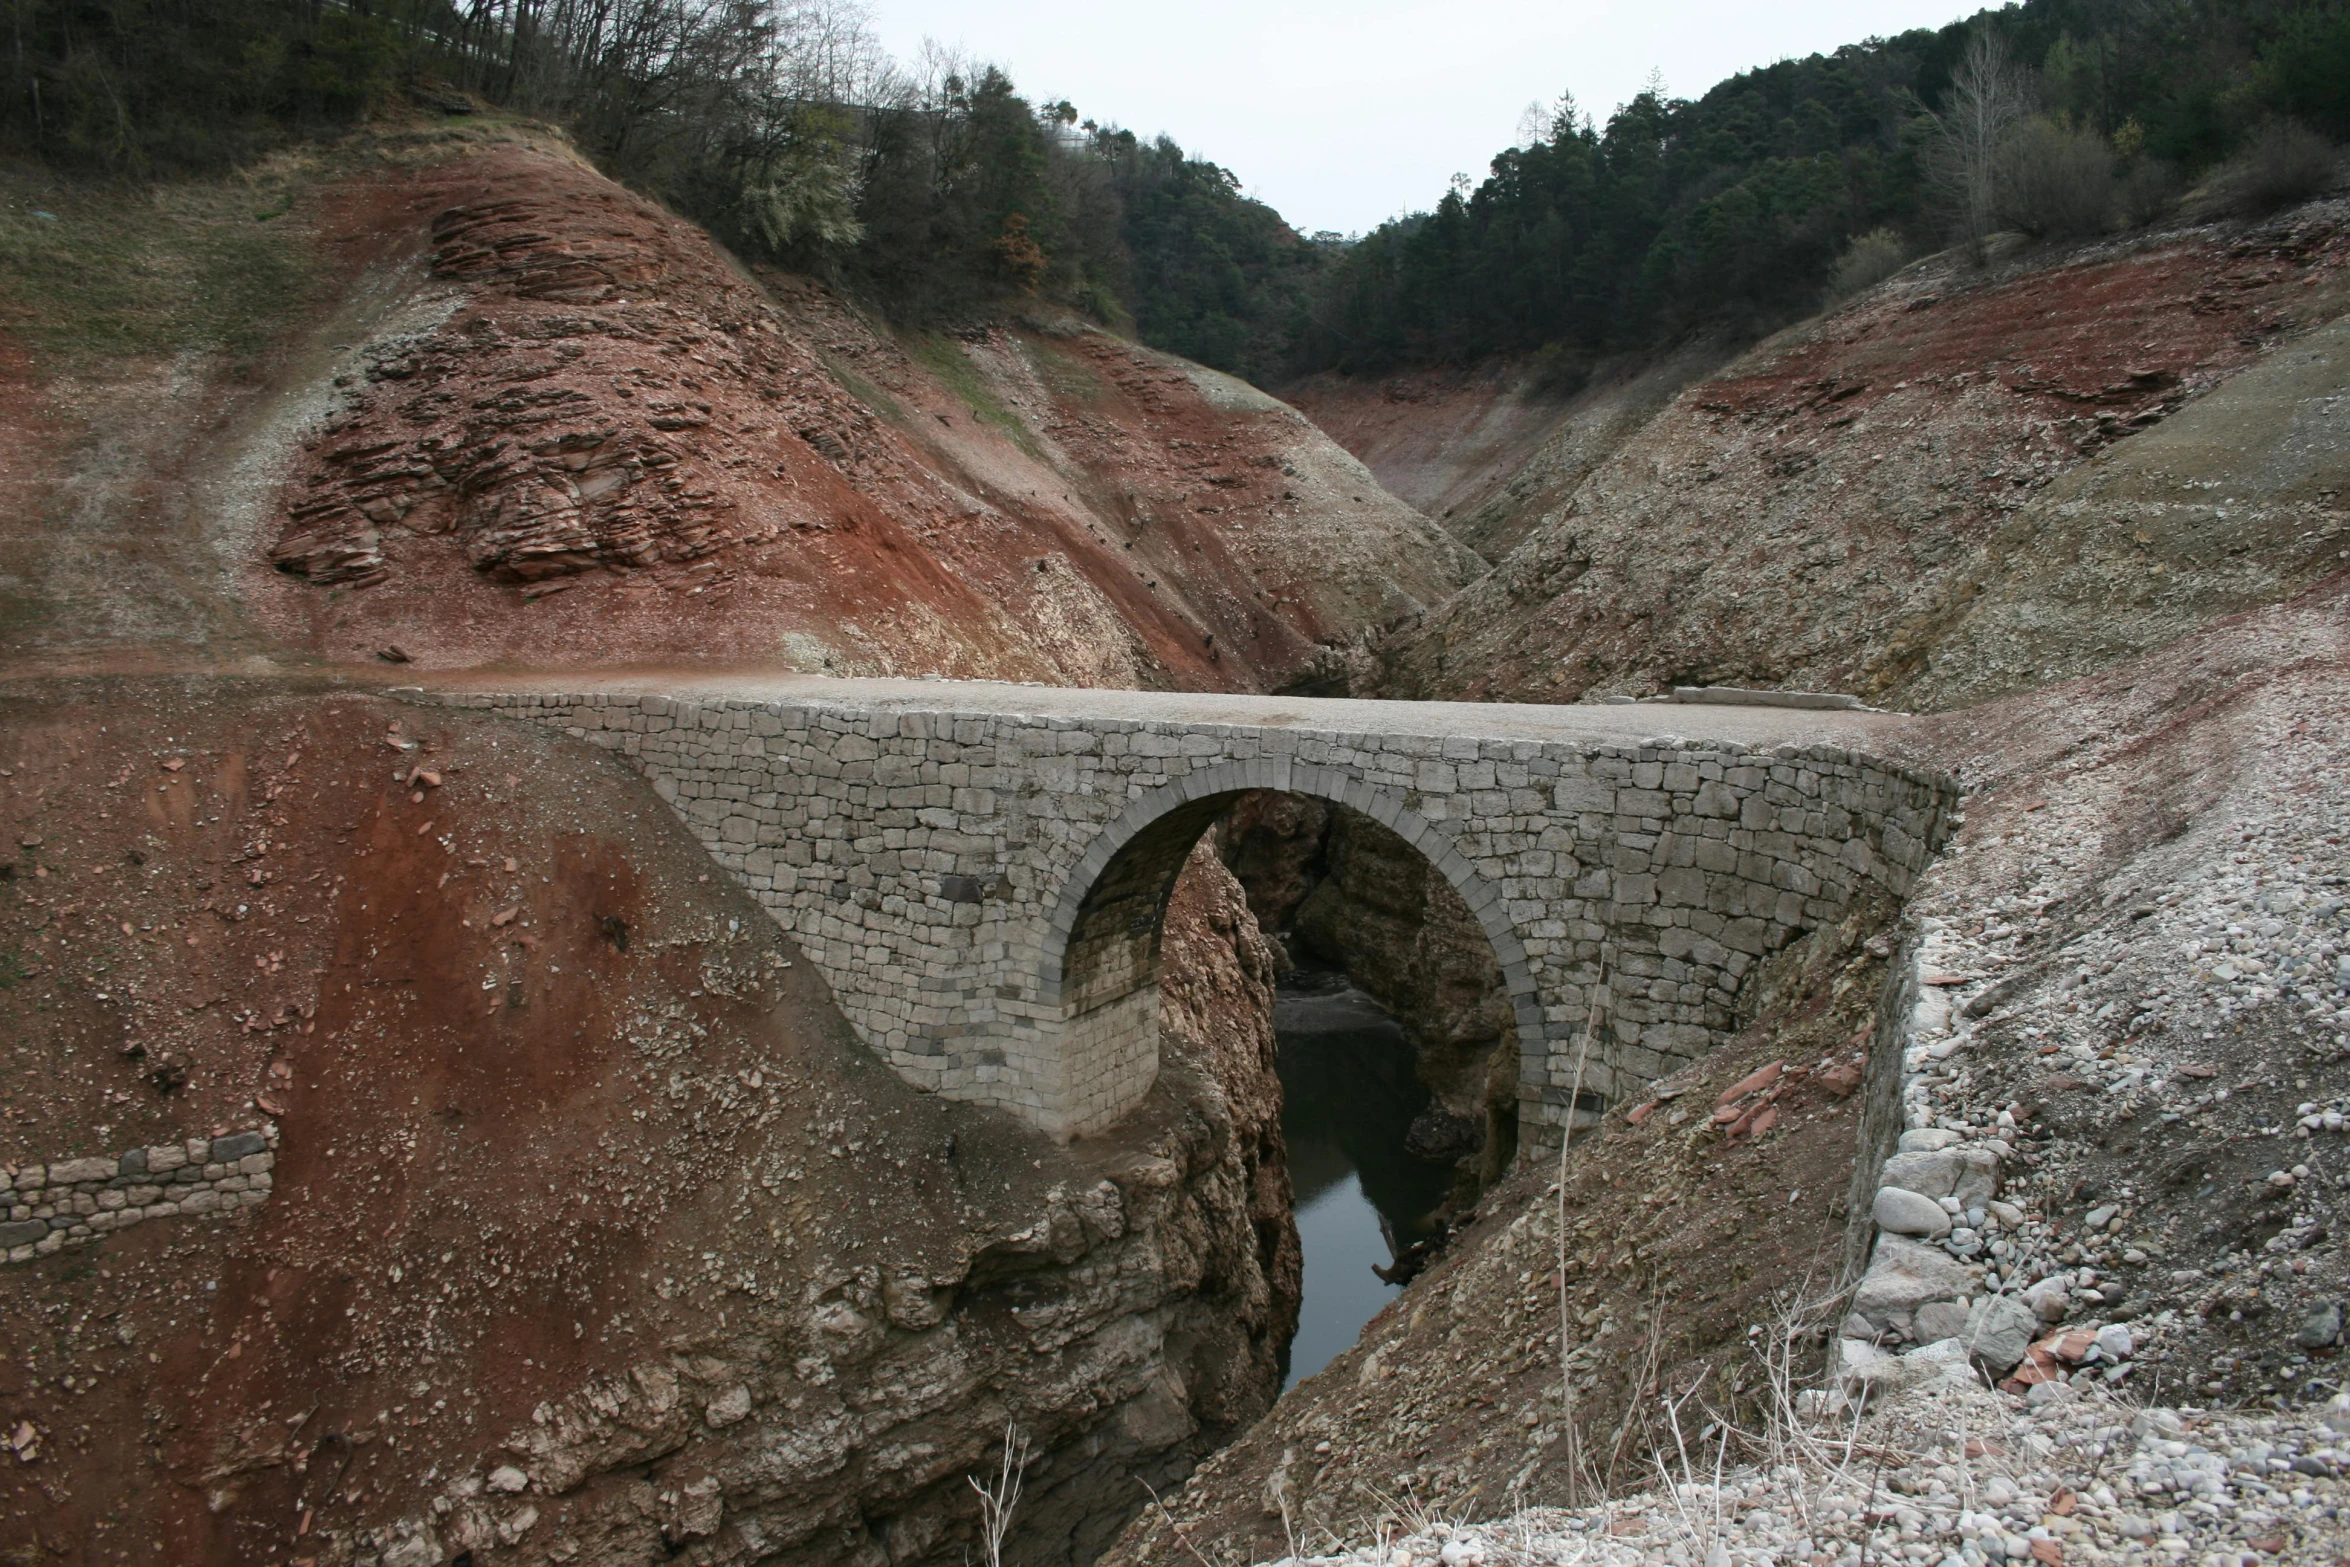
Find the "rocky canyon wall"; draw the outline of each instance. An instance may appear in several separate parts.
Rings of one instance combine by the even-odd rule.
[[[280,682],[110,680],[10,689],[0,712],[0,1010],[8,1019],[0,1165],[19,1197],[85,1176],[97,1210],[128,1146],[157,1182],[157,1153],[204,1145],[203,1190],[257,1182],[264,1200],[77,1236],[10,1266],[0,1300],[0,1551],[74,1563],[159,1554],[195,1564],[302,1558],[337,1567],[512,1561],[961,1563],[972,1537],[970,1474],[992,1466],[1008,1423],[1034,1444],[1017,1544],[1024,1562],[1088,1560],[1145,1498],[1134,1476],[1170,1484],[1269,1405],[1297,1305],[1297,1264],[1271,1062],[1269,952],[1215,858],[1195,859],[1170,911],[1161,1084],[1117,1134],[1064,1149],[1007,1117],[912,1091],[857,1045],[810,964],[619,761],[533,728]]]
[[[149,201],[0,170],[0,195],[54,218],[29,239],[43,264],[0,277],[0,493],[0,660],[55,670],[393,657],[423,665],[727,662],[845,673],[974,675],[1091,685],[1254,691],[1284,685],[1337,645],[1440,601],[1482,566],[1293,410],[1240,383],[1031,302],[939,331],[880,322],[812,279],[743,267],[694,226],[599,175],[554,132],[512,119],[388,113],[332,145],[291,148],[238,179],[169,186]],[[253,189],[283,190],[283,210],[256,225]]]
[[[0,792],[20,858],[0,876],[0,1007],[11,1017],[7,1187],[57,1244],[10,1267],[0,1532],[9,1549],[105,1555],[164,1544],[185,1561],[659,1560],[961,1561],[981,1471],[1010,1423],[1035,1443],[1020,1550],[1037,1562],[1084,1559],[1143,1499],[1133,1475],[1173,1480],[1270,1402],[1298,1291],[1269,1027],[1271,954],[1212,855],[1185,872],[1166,931],[1160,1084],[1116,1135],[1060,1150],[997,1115],[913,1094],[856,1046],[814,971],[631,775],[552,739],[461,714],[422,719],[306,676],[277,687],[128,680],[9,688]],[[1452,593],[1482,566],[1286,405],[1041,307],[940,333],[891,328],[811,280],[744,268],[694,227],[604,179],[543,127],[392,114],[339,144],[291,149],[241,183],[162,190],[152,205],[44,190],[86,267],[71,299],[107,332],[0,278],[0,488],[0,659],[11,672],[504,665],[714,664],[1216,690],[1277,688]],[[193,1146],[260,1126],[276,1141],[226,1219],[123,1185],[122,1150]],[[271,284],[230,322],[216,264],[246,254]],[[116,1164],[40,1214],[29,1193],[104,1156]],[[135,1189],[154,1223],[86,1222]],[[257,228],[252,181],[290,193]]]
[[[374,332],[336,326],[329,385],[310,385],[282,461],[292,472],[256,542],[280,575],[249,575],[243,589],[278,636],[347,659],[394,646],[423,663],[762,662],[841,673],[981,675],[1064,684],[1251,690],[1279,685],[1312,663],[1318,647],[1432,606],[1480,565],[1292,410],[1240,382],[1149,350],[1042,305],[946,332],[891,329],[811,280],[736,266],[701,231],[607,181],[544,138],[515,136],[338,180],[319,224],[374,251],[380,288],[399,299]]]
[[[1503,971],[1473,913],[1423,854],[1372,818],[1341,805],[1292,794],[1258,793],[1243,797],[1218,830],[1219,852],[1243,887],[1258,922],[1286,946],[1289,959],[1336,969],[1393,1015],[1417,1048],[1419,1076],[1434,1100],[1413,1128],[1413,1151],[1429,1158],[1473,1159],[1491,1149],[1495,1157],[1482,1161],[1497,1171],[1515,1144],[1517,1038]]]
[[[1625,357],[1598,365],[1584,383],[1571,389],[1544,381],[1531,366],[1505,362],[1468,369],[1405,371],[1354,379],[1327,372],[1284,387],[1281,394],[1349,450],[1361,457],[1396,496],[1417,507],[1490,562],[1500,561],[1619,446],[1634,436],[1684,388],[1733,357],[1729,349],[1701,341],[1661,355]]]

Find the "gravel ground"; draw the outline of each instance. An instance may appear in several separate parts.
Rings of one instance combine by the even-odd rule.
[[[2257,1417],[2139,1406],[2102,1389],[2020,1409],[1950,1363],[1856,1420],[1825,1419],[1772,1432],[1781,1461],[1713,1471],[1710,1452],[1692,1450],[1682,1477],[1595,1507],[1533,1511],[1475,1526],[1414,1518],[1391,1537],[1336,1555],[1290,1558],[1327,1567],[1507,1567],[1555,1564],[1769,1567],[1799,1562],[1974,1567],[2014,1560],[2063,1567],[2338,1561],[2350,1547],[2342,1473],[2350,1463],[2350,1397],[2327,1410]]]
[[[2168,707],[2178,693],[2089,691],[2083,726],[2094,738],[2060,766],[2020,769],[1985,789],[1969,829],[1914,908],[1925,936],[1906,1094],[1906,1148],[1939,1141],[1993,1156],[2003,1179],[1997,1197],[1948,1202],[1948,1233],[1911,1235],[1978,1273],[1975,1300],[2024,1302],[2052,1335],[2019,1377],[2139,1382],[2139,1395],[2241,1405],[2321,1402],[2344,1390],[2337,1366],[2350,1273],[2337,1240],[2350,1216],[2350,828],[2350,731],[2339,670],[2305,666],[2286,679],[2249,679],[2186,709],[2147,738],[2130,706]],[[2224,633],[2173,656],[2189,668],[2226,651]],[[1906,1328],[1910,1341],[1931,1340],[1923,1314]]]
[[[1348,1553],[1298,1559],[1353,1564],[1656,1562],[1717,1567],[2180,1564],[2350,1563],[2350,1395],[2341,1372],[2350,1270],[2340,1237],[2350,1226],[2350,742],[2342,592],[2333,590],[2194,637],[2125,671],[1930,723],[1934,759],[1962,768],[1971,786],[1965,830],[1913,902],[1920,998],[1910,1023],[1902,1149],[1881,1180],[1920,1178],[1889,1207],[1880,1188],[1876,1282],[1892,1258],[1918,1289],[1860,1288],[1830,1379],[1795,1377],[1778,1420],[1725,1436],[1702,1398],[1681,1411],[1691,1468],[1682,1471],[1662,1405],[1648,1412],[1670,1472],[1586,1508],[1494,1513],[1458,1491],[1398,1493],[1382,1536],[1347,1535]],[[1817,1365],[1792,1343],[1781,1363]]]

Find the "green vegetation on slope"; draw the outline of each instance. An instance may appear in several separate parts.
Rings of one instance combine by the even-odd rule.
[[[1315,257],[1270,209],[1242,197],[1233,176],[1174,145],[1086,122],[1066,103],[1033,106],[993,67],[939,64],[908,76],[879,53],[854,9],[817,0],[605,0],[590,6],[527,0],[2,0],[22,70],[0,76],[0,148],[66,170],[136,177],[213,171],[254,158],[279,141],[351,123],[397,95],[457,113],[486,103],[563,124],[607,170],[707,224],[741,254],[832,277],[902,321],[923,327],[970,317],[1027,296],[1063,302],[1228,371],[1270,377],[1282,321]]]
[[[253,359],[304,303],[316,275],[315,255],[286,205],[292,198],[284,182],[188,181],[148,188],[123,185],[89,186],[0,171],[0,324],[54,367],[77,368],[99,358],[192,352],[221,353],[240,363]]]
[[[246,162],[277,139],[350,122],[396,93],[455,111],[483,102],[562,123],[611,172],[698,218],[744,255],[831,277],[905,324],[936,327],[1033,296],[1067,304],[1187,357],[1255,379],[1541,353],[1561,385],[1597,354],[1652,347],[1695,332],[1760,333],[1953,238],[1978,247],[1995,226],[2060,237],[2148,220],[2231,157],[2247,161],[2226,186],[2241,207],[2293,199],[2331,176],[2326,137],[2350,136],[2350,0],[2028,0],[1957,23],[1747,71],[1688,101],[1645,91],[1598,124],[1564,97],[1546,131],[1496,156],[1486,179],[1351,243],[1304,241],[1219,166],[1079,116],[1070,103],[1032,104],[995,68],[936,61],[909,75],[881,55],[854,9],[824,0],[598,0],[5,0],[23,69],[0,80],[0,148],[59,165],[137,175]]]
[[[2153,217],[2187,181],[2247,148],[2257,166],[2237,182],[2249,201],[2288,199],[2326,178],[2326,150],[2274,127],[2281,117],[2333,136],[2350,135],[2350,8],[2336,0],[2154,0],[2123,7],[2092,0],[2030,0],[1947,26],[1746,71],[1690,101],[1645,91],[1598,126],[1565,98],[1546,134],[1496,156],[1482,184],[1450,190],[1432,211],[1394,221],[1346,248],[1317,281],[1311,313],[1291,349],[1295,368],[1361,371],[1544,350],[1566,371],[1588,354],[1651,345],[1697,329],[1758,333],[1816,307],[1846,257],[1848,282],[1865,283],[1887,260],[2003,226],[2048,234],[2079,233]],[[1957,122],[1965,99],[1988,109],[1986,144],[1969,148]]]
[[[1142,341],[1186,358],[1260,382],[1276,380],[1287,370],[1281,348],[1323,263],[1322,248],[1302,242],[1273,209],[1240,195],[1238,181],[1227,169],[1188,156],[1166,136],[1146,144],[1122,130],[1097,131],[1092,148],[1106,165],[1120,205],[1127,262],[1122,292]]]
[[[908,354],[965,405],[974,421],[998,429],[1039,462],[1049,462],[1027,421],[1003,404],[961,348],[952,340],[932,333],[909,332],[900,339]]]

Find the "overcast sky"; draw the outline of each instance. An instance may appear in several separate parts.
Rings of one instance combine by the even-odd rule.
[[[1953,0],[1238,0],[1138,4],[1099,0],[871,0],[882,41],[902,61],[911,62],[927,37],[1003,65],[1032,100],[1071,99],[1083,113],[1151,136],[1165,131],[1192,152],[1223,164],[1301,230],[1362,231],[1399,212],[1432,205],[1456,170],[1481,179],[1491,154],[1513,143],[1527,104],[1569,91],[1601,121],[1659,70],[1670,92],[1691,97],[1735,71],[1917,26],[1939,26],[1982,7]]]

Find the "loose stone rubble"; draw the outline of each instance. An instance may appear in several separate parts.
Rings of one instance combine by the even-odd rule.
[[[21,1264],[149,1219],[228,1212],[262,1204],[272,1191],[277,1131],[273,1125],[210,1139],[192,1138],[180,1143],[132,1149],[117,1155],[0,1166],[0,1260]]]
[[[2327,1408],[2266,1417],[2134,1405],[2101,1388],[2022,1408],[1975,1383],[1960,1354],[1931,1356],[1939,1367],[1859,1418],[1833,1415],[1815,1398],[1813,1417],[1766,1433],[1778,1460],[1714,1468],[1727,1446],[1718,1431],[1692,1437],[1669,1478],[1645,1491],[1586,1508],[1529,1510],[1506,1520],[1468,1526],[1428,1517],[1404,1502],[1391,1537],[1335,1554],[1292,1557],[1316,1567],[1526,1567],[1542,1564],[1768,1567],[1791,1562],[1977,1567],[2029,1562],[2044,1567],[2145,1567],[2334,1561],[2349,1544],[2350,1395]]]
[[[2100,779],[2005,802],[1997,830],[1979,833],[1929,879],[1920,899],[1919,1000],[1908,1022],[1903,1150],[1885,1163],[1872,1211],[1881,1236],[1845,1329],[1845,1368],[1874,1367],[1886,1348],[1956,1335],[2007,1389],[2043,1398],[2047,1383],[2117,1382],[2214,1333],[2255,1339],[2194,1352],[2210,1366],[2195,1392],[2324,1399],[2342,1388],[2327,1361],[2342,1339],[2343,1309],[2327,1244],[2350,1176],[2335,1154],[2350,1123],[2341,1066],[2350,1055],[2349,799],[2338,772],[2339,723],[2292,704],[2247,716],[2263,732],[2265,767],[2244,770],[2193,830],[2140,847],[2093,817]]]
[[[1873,1253],[1815,1388],[1811,1347],[1790,1345],[1789,1411],[1772,1423],[1744,1416],[1725,1453],[1738,1496],[1713,1513],[1713,1446],[1687,1475],[1654,1402],[1648,1430],[1672,1472],[1601,1508],[1537,1515],[1467,1483],[1395,1486],[1386,1538],[1359,1520],[1299,1551],[1354,1549],[1333,1561],[1609,1561],[1987,1564],[2338,1562],[2350,1555],[2342,1475],[2350,1414],[2342,1368],[2350,1283],[2350,1167],[2340,1140],[2350,1123],[2350,921],[2350,723],[2338,594],[2190,640],[2117,676],[1934,721],[1937,751],[1969,780],[1966,826],[1906,910],[1918,929],[1900,1035],[1874,1043],[1903,1065],[1899,1142],[1856,1195]],[[1713,1407],[1680,1411],[1694,1457]],[[1430,1521],[1482,1516],[1481,1529],[1433,1531]],[[1189,1494],[1168,1504],[1184,1520],[1204,1512]]]

